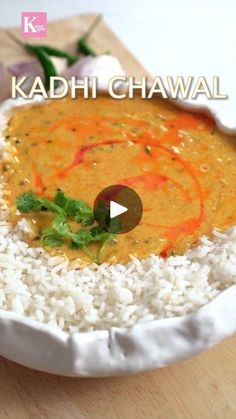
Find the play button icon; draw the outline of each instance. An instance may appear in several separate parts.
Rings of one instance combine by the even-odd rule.
[[[128,208],[124,207],[124,206],[117,203],[113,201],[110,201],[110,217],[111,219],[120,215],[128,211]]]
[[[94,202],[94,213],[97,223],[104,229],[112,233],[119,234],[128,232],[138,225],[142,217],[142,213],[143,209],[142,202],[138,194],[132,189],[123,185],[111,185],[100,192]]]

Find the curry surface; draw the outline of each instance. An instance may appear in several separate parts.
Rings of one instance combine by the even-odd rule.
[[[202,115],[192,114],[176,108],[165,100],[159,99],[145,100],[140,98],[120,100],[116,100],[106,97],[100,97],[95,100],[73,99],[54,100],[45,104],[19,108],[12,111],[9,125],[5,133],[14,157],[12,162],[4,165],[4,173],[9,192],[10,221],[16,223],[23,214],[16,214],[16,197],[23,192],[32,190],[41,195],[52,198],[57,188],[62,188],[66,195],[87,201],[92,206],[97,194],[104,188],[113,184],[123,184],[135,189],[142,199],[144,210],[142,221],[132,232],[117,236],[117,240],[108,244],[103,251],[102,261],[127,261],[130,254],[142,258],[152,253],[165,255],[182,253],[196,242],[200,236],[210,235],[213,228],[224,229],[236,223],[236,139],[228,137],[218,132],[211,120]],[[39,234],[41,229],[47,227],[51,221],[51,215],[43,213],[27,214],[26,218],[34,223],[34,233],[29,240],[31,245],[39,245]],[[83,262],[90,262],[80,250],[74,250],[63,247],[56,249],[46,249],[52,252],[65,252],[70,259],[81,258]]]

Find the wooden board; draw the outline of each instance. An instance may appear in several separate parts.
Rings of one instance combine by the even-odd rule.
[[[86,14],[78,16],[58,21],[52,22],[48,25],[48,36],[45,38],[35,38],[29,39],[21,37],[20,29],[12,28],[0,29],[1,60],[4,64],[8,65],[18,61],[27,60],[32,59],[23,49],[12,41],[7,34],[8,31],[14,34],[21,40],[36,44],[43,44],[52,45],[71,52],[75,52],[76,41],[84,34],[96,17],[96,14]],[[101,21],[89,39],[89,43],[93,49],[94,48],[97,53],[103,53],[107,51],[118,58],[127,74],[132,75],[138,78],[143,75],[148,75],[147,70],[132,55],[125,47],[118,38],[106,24],[102,21]]]
[[[58,377],[30,370],[12,363],[0,358],[0,419],[19,419],[158,419],[232,419],[236,417],[235,395],[236,385],[235,338],[230,338],[213,349],[195,358],[164,369],[129,377],[86,379]]]
[[[206,353],[202,354],[195,358],[164,369],[130,377],[126,377],[99,379],[77,379],[58,377],[30,370],[0,358],[0,419],[6,418],[15,419],[60,419],[143,419],[230,419],[236,417],[236,364],[235,357],[236,337],[232,337]],[[144,68],[122,44],[103,21],[91,37],[91,44],[99,53],[108,49],[119,58],[126,72],[137,77],[148,74]],[[90,23],[94,19],[94,15],[83,15],[60,21],[50,23],[48,35],[44,43],[73,50],[73,45],[80,35],[86,30]],[[0,29],[1,59],[6,65],[29,57],[7,37],[5,30]],[[20,37],[19,29],[10,29],[14,33]]]

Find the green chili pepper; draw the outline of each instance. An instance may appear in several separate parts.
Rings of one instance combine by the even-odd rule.
[[[102,15],[98,15],[94,21],[92,23],[84,35],[78,40],[77,45],[77,51],[87,56],[92,55],[90,56],[95,56],[97,55],[95,51],[90,47],[87,41],[88,38],[91,34],[95,28],[101,20],[102,19]]]
[[[40,45],[40,49],[41,47],[49,56],[53,56],[62,58],[66,58],[69,66],[73,65],[77,60],[78,62],[79,57],[76,55],[71,54],[56,48],[44,45]]]
[[[44,49],[39,46],[37,46],[27,45],[26,47],[27,51],[36,56],[41,64],[44,72],[44,85],[46,90],[48,90],[50,86],[50,77],[54,76],[58,76],[55,68],[47,53],[46,53]]]
[[[78,44],[78,48],[79,52],[86,56],[95,56],[97,55],[93,49],[89,46],[85,38],[83,37],[79,39]]]
[[[67,52],[54,47],[49,46],[45,45],[33,45],[26,43],[21,42],[19,39],[9,32],[8,33],[12,40],[25,49],[30,53],[35,55],[35,52],[37,48],[44,50],[44,52],[50,56],[60,57],[62,58],[66,58],[69,66],[75,63],[79,58],[77,55],[71,54]]]
[[[33,55],[37,57],[43,68],[44,74],[44,81],[45,89],[49,90],[50,82],[50,77],[57,76],[57,73],[55,67],[51,61],[50,56],[54,56],[64,58],[66,58],[69,66],[75,63],[79,58],[75,55],[66,52],[56,48],[44,45],[33,45],[26,43],[22,42],[12,34],[8,32],[8,34],[16,43],[22,47],[28,52]]]

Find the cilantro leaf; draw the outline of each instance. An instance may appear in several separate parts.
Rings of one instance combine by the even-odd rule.
[[[64,209],[64,208],[66,204],[67,199],[66,198],[63,191],[60,189],[59,188],[56,192],[54,200],[54,203],[60,207]]]
[[[46,198],[41,198],[36,196],[36,194],[31,191],[30,192],[26,192],[22,194],[17,197],[17,208],[20,212],[24,213],[35,212],[44,209],[54,212],[63,213],[63,210],[58,206],[54,203]]]
[[[42,231],[41,238],[42,243],[47,246],[52,247],[59,247],[63,245],[64,241],[63,237],[62,237],[59,235],[57,233],[53,228],[47,228]]]
[[[91,225],[94,221],[94,217],[93,210],[85,201],[81,200],[76,200],[65,196],[63,191],[59,189],[56,193],[54,200],[54,203],[63,209],[67,216],[74,218],[74,220],[80,223],[84,226]]]
[[[41,210],[41,201],[40,203],[37,197],[34,193],[30,191],[22,194],[17,197],[17,208],[20,212],[27,213],[33,211],[38,211],[40,208]]]
[[[109,232],[104,230],[100,227],[98,226],[94,226],[90,231],[92,236],[92,240],[95,241],[101,241],[99,242],[103,243],[107,241],[110,240],[115,236]]]
[[[81,229],[76,232],[72,232],[70,235],[70,237],[74,246],[80,248],[87,247],[89,243],[93,240],[91,233],[89,230],[88,230]]]
[[[100,255],[106,243],[113,239],[115,233],[119,231],[120,226],[118,222],[109,223],[109,211],[103,204],[99,208],[99,222],[100,226],[96,225],[88,229],[82,228],[76,231],[72,230],[67,218],[70,218],[84,226],[91,226],[94,222],[95,217],[92,209],[84,200],[76,200],[65,196],[63,191],[59,189],[56,193],[54,201],[48,199],[43,197],[39,197],[31,191],[24,193],[17,197],[17,209],[23,213],[43,211],[46,210],[56,214],[49,227],[42,230],[41,236],[41,240],[44,245],[51,247],[58,247],[63,245],[65,241],[70,242],[73,248],[80,248],[95,263],[100,264]],[[94,256],[87,247],[93,242],[98,244],[98,249]],[[96,215],[96,220],[98,219]]]
[[[52,223],[52,228],[61,236],[66,238],[69,234],[71,230],[69,225],[64,214],[60,214],[56,216]]]
[[[81,247],[81,248],[85,246],[87,247],[90,242],[101,242],[102,244],[109,240],[113,238],[112,234],[103,230],[99,227],[96,226],[89,230],[81,229],[76,232],[70,234],[73,244],[77,245],[77,247]]]
[[[81,203],[80,208],[77,214],[77,215],[74,216],[75,221],[79,222],[80,223],[84,226],[88,226],[93,224],[94,220],[94,218],[93,209],[89,207],[86,203]]]
[[[53,202],[49,200],[46,198],[38,198],[38,200],[41,204],[41,209],[44,208],[45,208],[49,211],[54,212],[56,212],[60,214],[65,214],[63,210]]]

